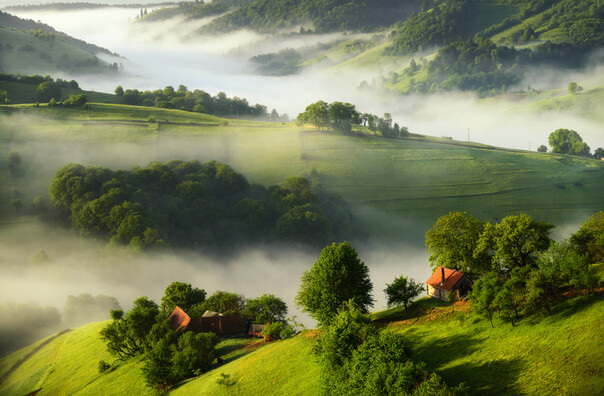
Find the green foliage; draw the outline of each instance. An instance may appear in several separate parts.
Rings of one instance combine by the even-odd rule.
[[[177,382],[173,372],[172,360],[173,358],[173,352],[169,343],[165,340],[160,340],[146,353],[145,357],[146,359],[142,368],[144,378],[147,385],[153,388],[158,388],[164,391],[168,390],[172,386]]]
[[[68,107],[71,106],[82,106],[86,104],[88,100],[87,95],[85,94],[79,94],[75,95],[70,95],[68,99],[63,102],[63,105]]]
[[[352,125],[368,124],[370,129],[374,132],[379,130],[383,137],[392,138],[408,137],[410,131],[405,127],[401,128],[396,124],[392,125],[392,119],[390,113],[385,113],[383,118],[368,113],[362,114],[357,111],[355,106],[349,103],[335,102],[329,104],[321,100],[306,107],[305,111],[297,116],[297,120],[299,124],[310,123],[316,126],[317,129],[328,128],[330,127],[337,131],[347,134],[352,131]]]
[[[195,306],[192,309],[194,316],[200,316],[207,310],[217,312],[226,315],[241,315],[244,313],[245,305],[245,300],[242,295],[230,292],[222,291],[216,291],[202,303]]]
[[[304,272],[296,299],[296,303],[322,326],[329,324],[343,304],[351,300],[364,314],[373,303],[373,297],[371,293],[373,286],[370,281],[368,268],[359,258],[356,251],[346,241],[338,245],[333,244],[324,248],[321,252],[319,259],[314,263],[312,268]]]
[[[597,262],[604,263],[604,212],[600,211],[600,212],[593,214],[570,239],[571,244],[579,251],[587,255],[591,263]]]
[[[379,332],[367,316],[363,314],[350,303],[341,309],[330,325],[323,329],[323,334],[316,347],[324,367],[324,388],[327,394],[340,395],[392,395],[411,394],[416,395],[431,394],[428,390],[431,386],[437,394],[448,395],[453,394],[438,376],[430,376],[423,364],[412,361],[409,347],[402,337],[387,331]],[[421,383],[430,379],[431,385]]]
[[[546,250],[550,243],[549,232],[555,226],[550,223],[540,222],[525,214],[505,217],[501,222],[495,225],[488,223],[479,239],[475,254],[487,254],[492,255],[493,268],[499,271],[508,272],[517,267],[534,266],[539,252]]]
[[[238,118],[259,118],[270,119],[266,106],[260,104],[250,105],[246,99],[236,97],[228,98],[224,92],[220,92],[216,95],[212,96],[202,90],[198,90],[190,91],[185,87],[181,85],[182,89],[176,90],[171,86],[168,86],[163,89],[140,91],[136,89],[126,89],[121,96],[122,103],[129,105],[148,106],[169,109],[176,109],[186,111]],[[116,87],[116,92],[119,92]]]
[[[555,153],[573,155],[588,157],[590,156],[590,147],[583,141],[581,137],[576,131],[562,128],[551,133],[548,138],[549,144],[552,148],[552,152]]]
[[[543,145],[540,145],[537,150],[539,152],[546,153],[547,151],[547,146]]]
[[[112,366],[103,360],[100,360],[98,366],[98,371],[101,375],[102,374],[108,371],[111,367]]]
[[[219,385],[223,387],[229,387],[235,385],[236,381],[235,380],[231,378],[230,374],[222,373],[221,373],[219,379],[215,382]]]
[[[253,323],[261,324],[284,321],[287,314],[287,305],[282,299],[270,294],[265,294],[260,297],[247,300],[243,315]]]
[[[406,309],[409,302],[420,294],[424,289],[424,285],[402,275],[394,279],[395,280],[390,284],[386,284],[386,289],[384,289],[387,299],[387,304],[389,308],[398,305],[403,304]]]
[[[385,50],[385,54],[390,55],[403,55],[432,46],[447,44],[454,41],[461,40],[471,32],[466,31],[470,25],[470,21],[473,15],[473,8],[474,2],[467,0],[448,0],[442,5],[435,4],[435,6],[428,11],[421,12],[411,17],[402,25],[400,29],[394,32],[394,42]]]
[[[474,274],[479,275],[484,273],[490,270],[490,259],[488,255],[482,254],[475,256],[474,253],[477,247],[480,236],[484,230],[485,224],[476,218],[465,213],[457,212],[451,212],[447,215],[439,217],[435,224],[426,234],[426,245],[430,254],[429,258],[432,268],[441,266],[464,272],[470,275]]]
[[[213,333],[203,333],[195,334],[191,332],[187,332],[179,338],[176,350],[173,356],[173,372],[176,379],[180,380],[194,376],[209,370],[216,357],[215,347],[218,341],[217,336]]]
[[[153,163],[145,168],[135,168],[130,171],[112,171],[108,169],[70,164],[59,170],[51,181],[49,192],[60,218],[71,223],[80,234],[87,237],[94,236],[109,239],[110,245],[127,245],[135,249],[167,246],[196,247],[219,250],[229,248],[238,243],[284,241],[320,246],[336,237],[342,237],[350,233],[350,212],[346,205],[338,198],[319,189],[313,192],[309,183],[301,190],[290,190],[286,187],[272,186],[267,189],[258,185],[251,188],[246,179],[227,165],[213,161],[203,164],[196,161],[171,161],[167,163]]]
[[[149,350],[152,346],[147,337],[153,327],[156,323],[156,318],[160,312],[158,306],[151,300],[146,297],[140,297],[134,301],[132,309],[122,319],[123,313],[119,315],[119,311],[113,311],[111,316],[115,319],[100,331],[100,338],[106,342],[108,352],[112,355],[122,359],[144,353]]]
[[[473,302],[472,307],[479,315],[483,316],[490,321],[492,327],[493,325],[493,315],[497,308],[495,300],[502,286],[501,281],[494,272],[489,272],[483,276],[480,280],[473,284],[473,288],[470,294],[470,300]]]
[[[371,26],[387,26],[399,20],[404,20],[413,12],[419,9],[419,1],[411,1],[402,3],[392,0],[375,0],[369,6],[366,2],[355,0],[325,0],[317,1],[305,0],[294,2],[283,0],[257,0],[245,5],[235,11],[216,19],[199,30],[203,33],[226,32],[244,28],[262,31],[273,31],[309,23],[313,25],[316,32],[324,32],[357,29],[371,30]],[[308,33],[313,31],[303,31]]]
[[[574,95],[578,94],[583,91],[583,87],[578,85],[576,82],[570,82],[568,86],[568,93],[572,95]]]
[[[182,282],[173,282],[164,290],[164,295],[161,300],[161,311],[165,314],[170,314],[177,305],[179,307],[184,311],[188,313],[193,306],[204,302],[206,294],[205,290],[192,287],[191,284]]]
[[[39,84],[36,94],[38,102],[50,102],[51,99],[55,99],[55,101],[61,98],[61,87],[56,83],[52,81],[46,81]]]
[[[286,48],[274,53],[261,54],[250,58],[250,62],[254,64],[257,67],[256,72],[263,75],[270,75],[274,76],[294,74],[298,71],[301,60],[300,54],[294,49]]]
[[[272,341],[281,339],[281,334],[285,331],[286,325],[282,322],[273,322],[267,324],[262,330],[262,334],[267,341]]]

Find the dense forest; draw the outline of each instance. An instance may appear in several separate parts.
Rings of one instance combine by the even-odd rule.
[[[454,90],[475,91],[482,97],[505,93],[509,87],[521,82],[527,68],[536,67],[549,67],[556,66],[563,69],[581,68],[588,64],[590,53],[590,47],[584,45],[558,44],[547,42],[530,49],[515,49],[514,47],[498,46],[488,39],[479,38],[454,42],[438,50],[434,58],[422,65],[412,60],[410,66],[405,69],[403,74],[412,79],[408,92],[428,93]],[[399,78],[395,74],[394,81]]]
[[[535,0],[528,2],[510,2],[519,6],[519,11],[504,20],[481,31],[472,31],[480,0],[450,0],[441,5],[436,1],[433,7],[415,15],[397,27],[392,34],[394,41],[384,52],[388,55],[403,55],[434,46],[446,45],[455,41],[466,40],[473,36],[489,37],[517,25],[523,25],[506,36],[503,40],[507,45],[522,44],[536,40],[547,40],[559,43],[572,43],[586,48],[604,44],[604,5],[595,0],[569,1]]]
[[[420,0],[406,0],[402,2],[391,0],[381,0],[369,2],[360,0],[323,0],[319,1],[311,0],[294,1],[288,0],[257,0],[252,3],[244,6],[236,11],[215,20],[202,28],[200,32],[226,32],[246,28],[266,32],[289,28],[294,28],[301,25],[313,25],[315,32],[323,32],[360,29],[369,30],[377,26],[388,26],[400,20],[404,20],[419,9]]]
[[[352,217],[347,204],[339,198],[326,192],[303,177],[294,177],[286,180],[282,186],[264,186],[250,183],[241,175],[227,165],[212,161],[203,164],[197,161],[186,162],[175,160],[165,163],[155,162],[146,167],[115,171],[105,168],[69,164],[58,171],[51,182],[49,191],[59,219],[72,225],[81,235],[98,237],[108,240],[110,245],[128,245],[134,249],[168,246],[221,250],[230,250],[238,244],[273,242],[289,242],[319,246],[335,239],[350,237],[352,232]]]

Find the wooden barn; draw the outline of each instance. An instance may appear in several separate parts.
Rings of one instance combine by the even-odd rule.
[[[226,336],[245,335],[247,332],[247,323],[241,316],[235,315],[224,315],[217,313],[212,313],[208,314],[209,310],[201,317],[195,318],[191,318],[181,309],[177,305],[169,317],[171,328],[176,331],[191,331],[195,333],[208,332],[212,332],[220,336]]]
[[[457,298],[465,296],[472,288],[473,282],[463,273],[456,270],[439,266],[434,272],[429,279],[425,282],[427,286],[427,294],[443,301],[447,301],[448,294],[452,292],[456,294]]]

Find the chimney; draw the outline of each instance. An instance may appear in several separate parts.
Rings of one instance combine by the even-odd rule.
[[[441,266],[441,285],[443,285],[445,281],[445,274],[444,267]]]

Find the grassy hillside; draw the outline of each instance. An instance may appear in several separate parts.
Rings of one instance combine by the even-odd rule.
[[[407,336],[417,358],[426,362],[429,369],[438,373],[448,384],[456,385],[463,381],[471,387],[471,394],[562,394],[575,395],[602,394],[604,390],[604,356],[600,345],[604,339],[604,294],[600,293],[588,304],[585,297],[571,299],[556,306],[551,316],[537,319],[523,319],[514,327],[502,320],[495,321],[492,329],[487,320],[475,318],[458,307],[462,312],[451,313],[451,307],[437,309],[431,312],[431,316],[414,324],[410,322],[392,324],[388,327]]]
[[[36,32],[28,32],[0,26],[0,42],[2,46],[0,61],[0,72],[5,73],[32,74],[47,74],[59,72],[65,72],[74,74],[97,73],[103,73],[110,72],[110,65],[96,57],[93,53],[84,50],[73,44],[62,41],[55,35]]]
[[[416,358],[426,362],[429,370],[437,372],[450,386],[464,382],[470,387],[470,394],[504,394],[509,395],[532,394],[601,394],[604,390],[604,361],[600,347],[604,328],[604,294],[600,293],[587,302],[585,297],[571,299],[556,305],[551,316],[522,320],[514,327],[496,319],[492,329],[487,321],[471,315],[465,305],[457,302],[453,312],[450,306],[440,307],[425,299],[413,304],[423,309],[411,308],[406,321],[393,322],[387,326],[388,330],[399,332],[407,338]],[[98,360],[112,361],[97,334],[106,321],[87,325],[34,344],[0,360],[0,393],[4,395],[22,395],[40,389],[38,395],[84,394],[88,395],[148,393],[140,371],[141,358],[133,358],[104,374],[98,374]],[[216,346],[224,362],[207,373],[179,385],[171,394],[245,395],[249,394],[280,395],[286,394],[307,395],[320,395],[321,367],[312,352],[315,331],[288,340],[269,343],[247,339],[223,341]],[[228,375],[232,383],[229,387],[218,382],[222,374]]]
[[[366,131],[353,137],[286,124],[221,119],[213,116],[168,109],[92,103],[90,110],[61,108],[33,107],[29,105],[10,106],[12,116],[0,118],[0,137],[7,142],[6,150],[17,150],[23,158],[26,175],[13,181],[5,175],[1,205],[7,207],[13,189],[18,189],[26,202],[45,192],[54,172],[68,162],[124,168],[146,164],[156,159],[164,161],[176,158],[205,161],[213,159],[229,164],[251,181],[266,185],[277,184],[294,175],[312,175],[314,182],[320,182],[327,191],[336,192],[353,205],[353,210],[367,235],[392,235],[395,240],[412,236],[421,242],[424,233],[439,216],[454,210],[466,211],[485,220],[494,221],[511,214],[525,212],[539,219],[558,223],[582,219],[601,209],[604,186],[601,182],[604,172],[604,162],[591,159],[504,149],[443,139],[419,137],[406,140],[391,140],[372,136]],[[404,221],[416,222],[420,227],[404,232]],[[158,134],[156,121],[161,121]]]

